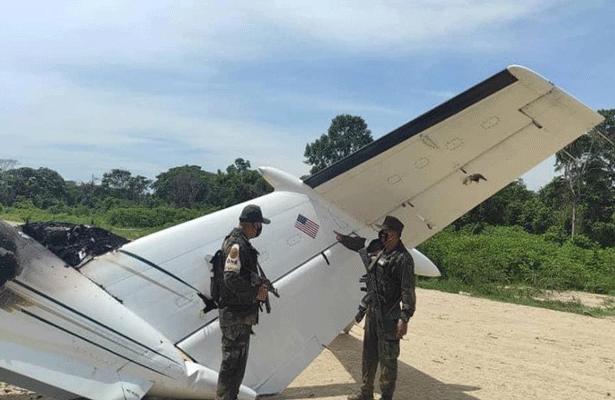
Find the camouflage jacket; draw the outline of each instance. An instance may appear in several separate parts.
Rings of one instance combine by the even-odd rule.
[[[412,257],[400,241],[397,247],[388,252],[385,251],[372,269],[371,273],[375,274],[376,286],[380,301],[382,315],[384,319],[401,319],[406,322],[414,315],[416,304],[414,262]],[[376,302],[368,300],[370,307],[374,307]],[[376,253],[371,253],[370,256],[376,257]]]
[[[221,294],[220,324],[230,324],[241,321],[251,325],[257,323],[259,307],[256,298],[258,287],[254,280],[254,275],[258,276],[257,258],[259,254],[239,228],[235,228],[226,238],[222,246],[224,265],[224,283]]]

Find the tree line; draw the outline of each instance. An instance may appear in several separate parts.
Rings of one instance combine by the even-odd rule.
[[[257,171],[251,169],[249,161],[239,158],[224,171],[219,170],[215,173],[202,170],[200,166],[192,165],[177,166],[157,175],[154,181],[140,175],[134,176],[130,171],[122,169],[114,169],[104,174],[100,180],[94,178],[88,182],[65,181],[56,171],[46,168],[13,167],[0,170],[0,204],[10,207],[24,203],[43,209],[79,206],[106,210],[120,206],[140,205],[149,207],[163,205],[192,209],[197,208],[217,209],[230,206],[270,192],[272,189]],[[7,164],[5,159],[0,165]]]
[[[554,241],[562,243],[568,239],[585,246],[614,247],[615,240],[615,109],[598,111],[605,117],[605,121],[557,153],[555,169],[560,174],[537,192],[529,191],[522,180],[517,180],[458,219],[449,229],[477,233],[489,226],[519,226],[528,233],[546,235]],[[56,172],[47,168],[17,168],[17,160],[0,160],[0,204],[6,207],[23,206],[55,211],[84,208],[106,211],[130,207],[198,210],[201,214],[230,206],[268,193],[273,190],[247,160],[238,158],[223,171],[209,172],[196,165],[177,166],[158,175],[152,180],[123,169],[114,169],[86,183],[66,181]],[[333,118],[328,131],[313,142],[306,144],[304,155],[306,164],[311,166],[310,173],[316,173],[374,140],[362,117],[343,114]],[[127,225],[128,216],[116,217]]]

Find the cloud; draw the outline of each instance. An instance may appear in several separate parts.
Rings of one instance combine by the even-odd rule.
[[[444,46],[467,45],[469,37],[482,43],[480,32],[505,31],[508,26],[521,18],[538,16],[541,11],[565,4],[564,0],[491,0],[460,0],[441,3],[426,0],[409,2],[387,1],[335,1],[281,0],[255,3],[251,1],[204,2],[165,0],[155,1],[99,0],[95,2],[26,0],[5,5],[0,20],[0,45],[14,61],[40,57],[49,61],[78,63],[130,61],[137,64],[146,64],[155,60],[157,64],[175,63],[197,52],[215,59],[256,59],[308,48],[385,53],[392,49],[427,49]],[[490,37],[491,41],[506,42],[506,35]]]
[[[89,90],[74,86],[54,75],[44,76],[4,72],[0,73],[0,86],[11,100],[10,112],[0,112],[0,122],[4,126],[0,135],[3,144],[0,158],[16,158],[24,164],[28,160],[37,160],[45,166],[64,164],[71,166],[80,180],[88,179],[91,173],[110,171],[91,171],[97,164],[139,168],[134,172],[150,177],[171,167],[188,163],[202,165],[211,170],[223,168],[238,157],[275,165],[270,155],[281,143],[298,148],[303,141],[299,135],[293,135],[293,130],[236,116],[232,118],[211,116],[204,113],[183,112],[188,108],[189,98],[146,95],[118,91]],[[202,105],[215,99],[201,99]],[[78,170],[86,170],[85,176]]]
[[[579,37],[586,34],[592,24],[569,20],[584,10],[563,0],[456,0],[444,2],[426,1],[340,1],[294,0],[205,2],[182,0],[138,1],[116,0],[79,1],[73,0],[26,0],[4,4],[0,19],[0,88],[5,103],[0,110],[1,157],[47,166],[83,179],[121,166],[150,177],[176,165],[190,163],[212,170],[223,168],[239,156],[250,160],[254,166],[268,164],[301,176],[308,170],[302,162],[304,144],[320,136],[337,113],[362,114],[376,137],[390,127],[449,98],[468,87],[464,79],[473,79],[496,63],[500,68],[508,57],[536,53],[541,61],[550,47],[542,32],[549,29]],[[600,0],[595,0],[586,7],[600,7]],[[476,66],[483,68],[479,73],[471,70]]]
[[[366,103],[338,98],[326,97],[322,95],[295,93],[287,93],[285,94],[272,96],[267,98],[268,102],[282,104],[286,107],[291,107],[299,109],[306,109],[324,111],[328,113],[349,114],[358,115],[368,113],[376,113],[400,116],[407,115],[404,111],[387,107],[373,103]]]

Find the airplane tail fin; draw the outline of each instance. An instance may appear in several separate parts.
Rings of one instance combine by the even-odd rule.
[[[511,66],[504,70],[308,178],[305,183],[326,199],[365,224],[372,225],[379,224],[387,214],[395,216],[406,225],[402,238],[407,246],[414,247],[438,232],[468,211],[568,144],[603,121],[603,117],[543,77],[525,67]]]

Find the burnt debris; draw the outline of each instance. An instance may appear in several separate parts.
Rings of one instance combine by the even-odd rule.
[[[22,231],[43,245],[69,265],[74,267],[79,265],[86,258],[98,256],[129,242],[129,240],[101,228],[97,227],[59,222],[34,222],[25,224],[21,227]]]

